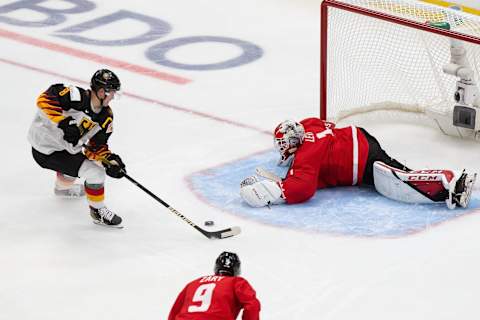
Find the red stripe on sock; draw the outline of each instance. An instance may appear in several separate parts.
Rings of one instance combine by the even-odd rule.
[[[85,191],[88,195],[95,196],[99,196],[104,194],[104,187],[103,187],[99,189],[95,189],[89,188],[86,186],[85,187]]]

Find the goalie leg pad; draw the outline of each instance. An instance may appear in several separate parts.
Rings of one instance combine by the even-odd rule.
[[[280,204],[285,202],[280,186],[276,182],[269,180],[260,180],[262,181],[257,181],[251,184],[243,184],[240,189],[240,195],[244,201],[248,203],[251,207],[262,207],[267,206],[273,204]]]
[[[382,162],[378,161],[374,163],[374,184],[377,191],[386,197],[395,200],[410,203],[427,203],[442,202],[448,200],[449,196],[449,191],[456,180],[457,173],[449,170],[424,170],[408,172],[388,166]]]

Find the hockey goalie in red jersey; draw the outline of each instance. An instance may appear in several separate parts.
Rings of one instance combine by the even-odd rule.
[[[239,276],[240,272],[240,261],[237,254],[230,252],[222,252],[216,260],[214,270],[214,275],[204,276],[197,279],[189,283],[179,294],[169,314],[168,320],[235,320],[243,308],[243,313],[242,320],[259,320],[260,303],[256,297],[256,293],[247,280]]]
[[[376,139],[363,128],[353,126],[338,128],[332,123],[316,118],[308,118],[298,122],[287,120],[276,126],[274,133],[274,144],[281,156],[279,163],[290,167],[285,178],[281,179],[268,172],[260,172],[260,176],[268,179],[260,180],[255,176],[249,177],[241,182],[240,195],[250,206],[259,207],[284,203],[292,204],[306,201],[314,195],[317,189],[339,186],[363,185],[372,186],[382,195],[395,200],[412,203],[429,203],[444,202],[451,209],[458,206],[467,207],[469,202],[476,175],[452,170],[411,170],[387,154]]]

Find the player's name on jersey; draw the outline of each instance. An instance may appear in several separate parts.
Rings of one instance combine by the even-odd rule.
[[[216,276],[210,275],[212,276],[207,276],[203,277],[200,281],[200,283],[207,282],[215,282],[220,281],[225,277],[223,276]]]

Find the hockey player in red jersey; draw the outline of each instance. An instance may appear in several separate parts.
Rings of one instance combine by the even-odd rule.
[[[256,297],[256,293],[247,280],[239,276],[240,272],[240,261],[236,253],[228,252],[222,252],[216,260],[214,270],[214,275],[203,276],[189,283],[179,294],[169,314],[168,320],[235,320],[243,308],[243,320],[259,320],[260,303]]]
[[[111,71],[104,68],[95,72],[91,79],[90,89],[86,90],[72,85],[56,84],[52,85],[37,98],[37,113],[29,130],[28,139],[32,146],[33,159],[42,167],[56,172],[55,194],[60,196],[75,197],[86,195],[90,208],[90,213],[95,223],[113,226],[120,226],[122,219],[104,205],[104,183],[106,174],[114,178],[122,178],[125,172],[125,166],[120,157],[110,151],[107,142],[112,133],[113,114],[109,104],[120,89],[120,79]],[[77,177],[85,179],[84,185],[74,183]],[[109,164],[102,164],[101,159],[107,159]]]
[[[274,132],[274,143],[281,156],[279,164],[290,166],[287,176],[283,179],[274,178],[271,174],[263,175],[270,179],[260,180],[256,176],[246,178],[241,184],[240,195],[250,206],[259,207],[286,202],[290,204],[305,202],[314,195],[317,189],[339,186],[366,185],[375,187],[378,192],[391,199],[413,203],[424,203],[445,202],[451,210],[458,205],[464,208],[468,205],[476,176],[450,170],[426,170],[412,171],[388,155],[381,147],[378,141],[363,128],[353,126],[338,128],[332,123],[316,118],[306,118],[299,123],[291,120],[285,121],[278,125]]]

